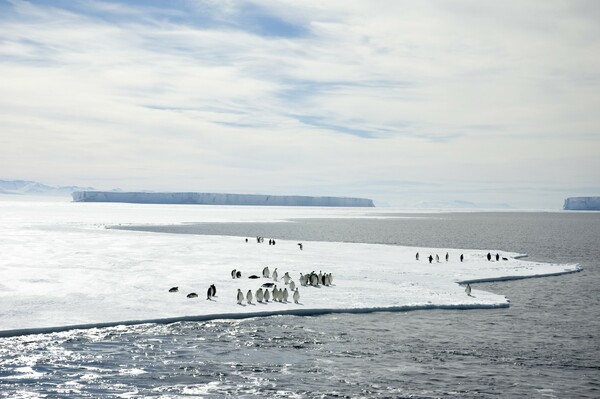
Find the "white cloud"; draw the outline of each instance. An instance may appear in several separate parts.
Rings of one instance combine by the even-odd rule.
[[[518,3],[444,2],[198,2],[172,3],[169,9],[141,8],[119,3],[82,2],[69,10],[17,1],[7,6],[0,20],[0,167],[5,177],[37,179],[49,183],[154,189],[373,196],[370,181],[377,182],[379,199],[392,203],[445,199],[488,200],[530,206],[559,207],[564,195],[575,195],[578,188],[600,187],[598,171],[600,155],[599,110],[600,105],[599,8],[585,3],[541,2]],[[516,188],[523,185],[556,192],[541,199]],[[423,182],[423,186],[398,191],[398,181]]]

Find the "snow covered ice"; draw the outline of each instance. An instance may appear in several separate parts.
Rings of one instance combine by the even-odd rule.
[[[2,252],[0,259],[0,335],[8,335],[36,331],[55,330],[72,326],[95,326],[150,321],[196,320],[267,315],[283,313],[310,314],[338,311],[404,310],[438,308],[491,308],[508,306],[508,298],[474,288],[470,297],[459,283],[561,274],[579,271],[580,265],[549,264],[522,260],[518,254],[489,248],[493,256],[498,252],[509,261],[487,261],[487,250],[464,250],[405,247],[386,245],[322,242],[305,242],[301,251],[296,242],[277,239],[276,245],[258,244],[253,236],[247,242],[241,237],[171,234],[107,229],[106,225],[129,224],[172,224],[194,222],[284,221],[293,218],[316,218],[379,217],[375,210],[360,208],[329,208],[150,205],[18,201],[2,200],[0,204],[0,239]],[[238,305],[236,299],[237,289],[254,292],[270,278],[248,279],[253,274],[260,276],[265,265],[283,275],[287,271],[300,290],[300,304],[294,304],[291,291],[288,303],[257,303]],[[299,284],[300,272],[333,273],[333,287],[304,287]],[[213,300],[206,300],[206,291],[211,284],[216,284],[217,294]],[[242,271],[242,278],[232,280],[231,269]],[[429,263],[426,257],[440,255],[440,262]],[[198,298],[188,299],[187,294],[197,292]],[[177,293],[168,292],[174,285],[180,287]],[[280,289],[286,286],[280,278],[276,283]],[[459,262],[460,253],[465,255],[465,262]],[[415,260],[416,252],[420,252],[420,261]],[[448,251],[450,260],[444,260]]]

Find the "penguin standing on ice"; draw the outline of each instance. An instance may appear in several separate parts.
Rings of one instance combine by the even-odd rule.
[[[270,298],[270,293],[268,289],[265,289],[264,292],[264,298],[265,302],[269,302]]]
[[[500,257],[499,253],[497,253],[496,256],[496,261],[499,261]]]
[[[277,269],[276,267],[272,274],[273,280],[276,281],[277,281],[278,276]]]
[[[291,292],[292,290],[292,293],[295,289],[295,283],[294,281],[290,281],[289,285],[290,289]]]
[[[428,257],[429,263],[432,263],[433,259],[432,255],[431,255]]]
[[[416,259],[418,262],[419,258],[419,254],[417,251],[416,255]]]
[[[236,278],[241,278],[242,274],[241,271],[237,271],[236,274]]]
[[[298,304],[299,302],[300,296],[298,288],[296,288],[293,295],[294,303]]]
[[[487,256],[487,260],[490,261],[491,261],[491,253],[488,252]]]
[[[471,296],[471,289],[470,284],[467,283],[467,285],[465,289],[465,293],[466,292],[468,296]]]
[[[449,253],[447,252],[445,256],[445,260],[448,261],[449,259]]]
[[[436,258],[436,262],[440,263],[439,262],[439,256],[437,253],[435,257]]]
[[[208,288],[207,295],[207,300],[211,300],[212,297],[216,296],[216,287],[214,284],[210,284],[212,285]]]
[[[238,288],[237,297],[237,302],[239,305],[243,305],[242,304],[244,297],[242,292],[241,289]]]
[[[464,259],[464,255],[462,253],[460,256],[460,260],[462,263]]]
[[[282,298],[283,302],[287,302],[288,300],[288,296],[289,294],[287,288],[285,288],[283,289]]]
[[[301,243],[296,244],[298,245],[300,250],[303,250],[303,244]]]
[[[251,290],[248,290],[246,297],[247,301],[248,304],[252,304],[253,295]]]
[[[234,280],[236,277],[236,269],[234,269],[231,271],[231,275]]]
[[[287,285],[291,279],[291,278],[288,272],[286,272],[283,277],[284,284],[286,284]]]
[[[256,298],[257,302],[262,302],[264,298],[264,296],[262,288],[259,288],[256,293]]]
[[[268,278],[270,277],[270,271],[267,265],[263,270],[262,273],[263,277]]]

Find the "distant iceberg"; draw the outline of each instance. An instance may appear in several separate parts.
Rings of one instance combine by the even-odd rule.
[[[563,208],[565,210],[600,210],[600,197],[570,197],[565,200]]]
[[[375,207],[372,199],[341,197],[282,196],[272,195],[237,194],[178,192],[161,192],[157,193],[145,192],[117,192],[95,191],[77,191],[72,193],[73,201],[78,202],[110,202],[156,204],[193,204],[216,205],[240,205],[263,206],[306,206],[329,207]]]

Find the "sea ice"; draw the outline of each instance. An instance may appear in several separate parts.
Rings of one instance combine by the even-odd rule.
[[[296,242],[278,239],[275,246],[238,237],[169,234],[105,229],[105,225],[134,223],[167,224],[207,221],[279,221],[294,217],[378,217],[372,210],[356,209],[286,208],[108,204],[0,201],[0,246],[0,336],[83,326],[87,327],[149,321],[197,320],[257,316],[285,313],[300,314],[441,308],[491,308],[508,306],[508,300],[503,296],[475,289],[469,297],[458,283],[561,274],[580,270],[579,265],[547,264],[522,260],[516,253],[500,252],[508,261],[488,261],[485,257],[488,251],[401,247],[386,245],[322,242],[305,242],[301,251]],[[249,279],[252,274],[260,276],[265,265],[281,274],[288,271],[300,292],[300,303],[269,302],[238,305],[236,299],[237,289],[255,292],[264,282],[272,282],[284,289],[284,282],[265,278]],[[312,272],[333,273],[333,286],[305,287],[299,284],[299,275]],[[216,285],[217,296],[206,301],[206,293],[211,283]],[[429,264],[426,256],[439,254],[441,261]],[[230,273],[233,268],[242,271],[242,277],[233,279]],[[198,293],[198,298],[187,299],[190,292]],[[172,286],[180,287],[177,293],[168,292]],[[420,252],[420,261],[415,260],[415,252]],[[465,262],[458,261],[461,253],[465,256]],[[451,261],[443,260],[447,251]]]

